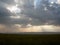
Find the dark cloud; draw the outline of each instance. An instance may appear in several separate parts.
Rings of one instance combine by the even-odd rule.
[[[23,14],[27,15],[27,16],[32,18],[33,20],[30,22],[34,25],[36,24],[39,25],[43,25],[47,23],[49,25],[60,25],[60,20],[59,22],[60,18],[60,9],[59,11],[60,7],[60,4],[55,3],[51,4],[51,3],[47,1],[49,0],[46,1],[42,0],[40,4],[40,6],[39,6],[35,9],[28,8],[30,9],[26,8],[24,9]],[[44,9],[47,8],[47,10]],[[51,7],[49,6],[52,5]],[[34,8],[34,7],[33,6],[33,8]]]
[[[45,24],[47,24],[47,25],[55,25],[55,26],[59,25],[60,26],[60,4],[58,4],[54,2],[52,5],[51,2],[49,2],[48,0],[41,0],[39,3],[38,1],[36,2],[36,8],[34,7],[34,1],[31,0],[29,1],[29,0],[23,0],[24,5],[20,4],[20,2],[18,3],[18,8],[20,8],[21,9],[21,12],[20,13],[14,13],[14,12],[12,12],[6,8],[10,6],[15,6],[16,2],[14,2],[14,0],[0,0],[0,23],[1,25],[0,26],[1,29],[0,30],[1,30],[1,32],[17,32],[17,31],[20,31],[23,30],[24,31],[23,26],[25,28],[30,26],[26,26],[30,24],[33,26],[29,28],[27,28],[27,30],[31,30],[31,29],[34,29],[35,30],[36,27],[38,27],[37,30],[40,30],[40,28],[43,30],[48,30],[48,29],[45,29],[45,27],[46,27],[46,28],[49,27],[49,30],[51,30],[52,29],[53,30],[53,28],[52,27],[56,28],[56,27],[53,26],[50,26],[50,27],[48,26],[47,27],[46,26],[44,27]],[[21,18],[19,18],[17,19],[17,18],[12,18],[10,16],[13,16],[14,15],[14,16],[20,16]],[[20,27],[19,26],[21,25],[21,28],[23,28],[20,30]],[[16,25],[15,24],[17,24],[18,27],[16,28]],[[42,26],[43,28],[40,27],[39,26],[44,25]],[[60,30],[57,28],[56,30],[58,29],[58,30]],[[34,27],[34,26],[36,26]],[[22,1],[22,0],[21,0]],[[22,3],[22,2],[21,2]],[[38,4],[37,4],[38,3]],[[2,25],[3,25],[3,26]],[[2,27],[1,26],[2,26]],[[2,28],[3,27],[3,28]],[[18,27],[19,27],[19,28]],[[38,28],[39,28],[39,29]],[[50,28],[51,28],[51,29]],[[26,29],[25,29],[26,30]],[[55,29],[54,29],[55,30]],[[5,31],[4,31],[5,30]]]
[[[0,0],[0,2],[1,2],[11,5],[15,4],[15,1],[13,0]]]
[[[11,16],[12,15],[10,11],[9,11],[4,7],[0,7],[0,23],[7,23],[9,20],[9,16]]]
[[[5,24],[19,24],[26,25],[30,23],[33,25],[43,25],[47,23],[48,25],[52,25],[50,24],[55,25],[60,25],[60,20],[59,22],[60,18],[60,9],[59,11],[60,7],[60,4],[55,4],[57,3],[52,4],[51,8],[50,6],[51,4],[47,1],[43,2],[45,1],[41,1],[40,5],[39,7],[38,5],[36,9],[35,10],[33,5],[32,7],[33,3],[33,2],[28,3],[22,2],[25,3],[23,7],[22,13],[19,14],[20,15],[25,15],[25,17],[21,19],[14,19],[10,18],[11,15],[15,15],[16,14],[12,14],[9,10],[7,10],[5,6],[4,8],[2,4],[1,3],[2,6],[0,6],[0,23]],[[2,2],[8,4],[12,4],[13,6],[14,2],[15,1],[9,0],[0,0]],[[33,19],[30,21],[29,18]],[[44,9],[48,8],[47,9],[47,10]],[[37,3],[35,4],[37,5]],[[27,0],[27,2],[28,2],[28,1]],[[17,15],[18,15],[18,14],[17,14]]]

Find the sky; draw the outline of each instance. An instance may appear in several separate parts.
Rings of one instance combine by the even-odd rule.
[[[26,32],[60,32],[60,20],[59,22],[60,18],[60,14],[58,13],[60,13],[58,7],[59,9],[58,5],[60,5],[59,3],[57,6],[53,6],[53,3],[50,3],[50,5],[46,4],[48,5],[43,4],[40,0],[29,0],[31,1],[27,0],[0,0],[0,33],[13,33]],[[51,1],[51,0],[50,1],[50,2],[54,2],[54,0]]]

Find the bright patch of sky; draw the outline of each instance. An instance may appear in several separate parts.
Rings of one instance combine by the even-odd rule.
[[[49,2],[57,2],[57,0],[49,0]]]
[[[36,9],[37,7],[40,3],[41,0],[35,0],[34,3]]]
[[[13,7],[8,7],[6,8],[12,12],[16,13],[20,13],[21,11],[21,9],[16,6],[11,6]]]

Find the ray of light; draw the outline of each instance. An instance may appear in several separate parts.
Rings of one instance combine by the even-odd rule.
[[[34,7],[36,10],[36,2],[38,1],[34,0]]]
[[[21,9],[16,6],[18,5],[14,6],[8,7],[6,8],[13,13],[20,13],[21,11]]]

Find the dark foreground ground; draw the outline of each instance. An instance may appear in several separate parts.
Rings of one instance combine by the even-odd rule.
[[[23,45],[21,44],[25,45],[29,44],[27,45],[34,45],[32,44],[37,45],[39,45],[37,44],[42,45],[58,45],[60,42],[60,34],[38,34],[40,35],[36,34],[0,34],[0,45]]]

